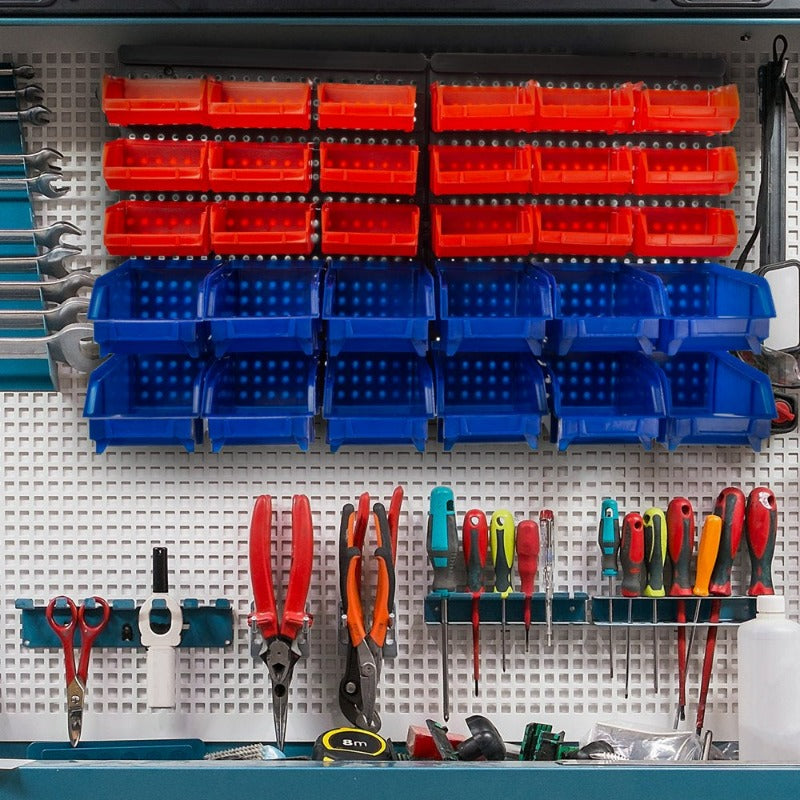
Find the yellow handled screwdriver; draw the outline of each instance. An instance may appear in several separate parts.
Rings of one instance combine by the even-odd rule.
[[[508,510],[498,510],[492,514],[490,526],[490,547],[491,557],[495,572],[495,578],[494,591],[501,594],[501,622],[502,626],[501,637],[502,668],[503,672],[507,672],[506,645],[506,599],[512,591],[512,585],[511,581],[515,550],[515,529],[513,515]]]
[[[666,596],[664,581],[664,569],[667,552],[667,525],[664,511],[657,508],[650,508],[643,514],[645,547],[645,558],[647,570],[647,583],[644,590],[644,595],[653,598],[653,624],[652,633],[654,653],[654,691],[659,692],[658,638],[657,633],[658,614],[656,598]]]

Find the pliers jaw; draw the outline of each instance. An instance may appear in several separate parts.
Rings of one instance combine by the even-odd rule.
[[[376,732],[380,729],[381,723],[380,717],[375,709],[378,682],[380,669],[368,640],[364,638],[358,646],[349,648],[345,675],[340,682],[339,693],[340,707],[348,721],[360,728]]]

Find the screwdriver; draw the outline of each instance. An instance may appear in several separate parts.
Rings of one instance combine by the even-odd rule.
[[[709,515],[705,520],[698,547],[695,583],[692,592],[695,597],[699,598],[708,596],[711,576],[718,554],[721,536],[722,520],[718,515]],[[694,615],[687,648],[687,663],[691,653],[693,641],[698,624],[701,601],[697,599],[695,607]]]
[[[456,561],[459,555],[459,544],[455,515],[453,491],[447,487],[436,487],[431,491],[427,535],[427,553],[434,571],[433,592],[441,596],[441,644],[443,700],[443,716],[445,721],[449,720],[449,686],[448,663],[449,659],[447,630],[448,626],[448,594],[457,590],[457,578]]]
[[[620,541],[620,564],[622,568],[623,578],[621,589],[622,595],[628,598],[628,606],[626,640],[626,662],[625,699],[629,697],[631,631],[632,619],[632,598],[640,596],[643,590],[646,579],[646,571],[644,567],[644,523],[640,514],[633,512],[625,515],[623,520]]]
[[[710,594],[714,596],[731,596],[731,574],[733,563],[738,552],[744,527],[746,504],[743,492],[739,488],[727,487],[721,491],[716,501],[714,512],[722,521],[720,544],[709,588]],[[696,722],[696,729],[698,737],[702,733],[717,636],[717,624],[720,618],[721,601],[716,599],[712,601],[702,672],[700,694]]]
[[[695,532],[694,512],[691,503],[686,498],[676,497],[668,504],[667,515],[668,551],[672,567],[672,581],[669,594],[681,598],[692,595],[692,586],[690,574],[690,562],[694,546]],[[679,700],[673,728],[677,730],[680,720],[685,719],[687,664],[686,637],[686,600],[680,599],[677,604],[676,616],[678,624],[677,635],[679,678]]]
[[[772,595],[774,591],[771,572],[771,564],[774,552],[777,530],[777,509],[775,495],[769,488],[759,487],[752,490],[747,500],[746,517],[746,538],[751,564],[751,576],[747,593],[749,596]]]
[[[467,576],[467,588],[472,594],[473,669],[475,695],[478,696],[479,684],[480,658],[480,635],[479,631],[480,615],[479,606],[480,596],[483,590],[483,577],[486,564],[488,545],[488,527],[485,514],[481,510],[471,509],[465,516],[463,527],[463,547]]]
[[[547,633],[547,646],[552,647],[553,596],[554,592],[554,515],[551,509],[543,509],[539,515],[539,520],[543,566],[543,579],[545,595],[545,613]]]
[[[525,648],[527,653],[529,647],[529,635],[531,623],[531,611],[532,597],[535,586],[535,577],[537,572],[540,548],[540,535],[538,523],[530,519],[521,522],[517,528],[516,537],[516,547],[518,567],[521,581],[521,588],[524,595],[524,602]]]
[[[618,554],[620,543],[619,515],[617,502],[610,498],[604,498],[601,505],[601,516],[598,533],[598,540],[602,556],[602,575],[608,578],[609,602],[609,654],[610,678],[614,679],[614,645],[613,622],[613,579],[618,573]]]
[[[667,552],[667,531],[666,520],[663,510],[656,508],[649,508],[643,515],[646,565],[647,569],[647,583],[644,590],[645,596],[653,598],[653,627],[652,632],[654,656],[654,691],[659,692],[658,638],[657,633],[658,614],[656,598],[665,596],[664,577],[664,569]]]
[[[493,513],[490,525],[490,543],[491,557],[495,572],[495,578],[494,591],[501,595],[501,640],[502,666],[503,672],[507,672],[506,645],[506,599],[512,591],[512,584],[511,580],[515,548],[515,534],[513,517],[508,510],[498,510]]]

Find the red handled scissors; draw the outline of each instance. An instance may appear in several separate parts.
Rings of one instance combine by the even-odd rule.
[[[67,695],[68,732],[71,746],[76,747],[80,740],[82,728],[82,719],[92,644],[107,625],[110,617],[110,605],[102,598],[97,596],[93,597],[95,606],[101,610],[102,618],[97,625],[91,626],[85,620],[86,606],[82,605],[78,608],[69,597],[59,596],[50,600],[46,610],[46,618],[49,624],[60,640],[64,649]],[[56,621],[53,616],[59,602],[64,600],[71,618],[63,624]],[[81,642],[79,663],[76,671],[73,643],[76,625],[79,626]]]

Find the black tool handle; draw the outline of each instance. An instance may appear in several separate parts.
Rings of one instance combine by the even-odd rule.
[[[712,575],[709,589],[710,595],[721,596],[731,596],[731,575],[732,567],[740,546],[744,526],[746,506],[745,496],[740,489],[733,487],[726,487],[719,495],[716,502],[714,514],[722,518],[722,526],[719,550]]]
[[[166,547],[153,547],[153,593],[158,594],[165,594],[169,591],[168,568],[168,552]]]

